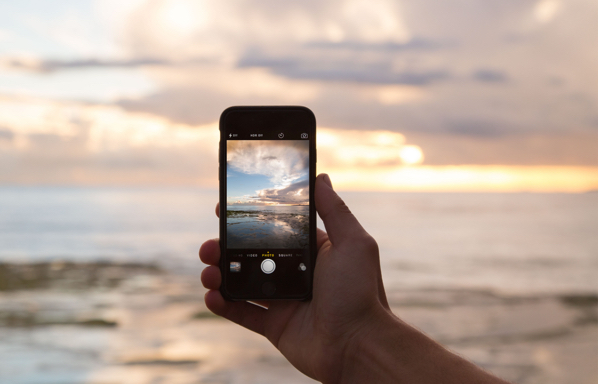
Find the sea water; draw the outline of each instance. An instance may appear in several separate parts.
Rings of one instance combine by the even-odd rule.
[[[522,293],[561,292],[596,292],[598,288],[595,277],[598,270],[598,194],[543,194],[521,193],[498,194],[446,193],[393,193],[339,192],[368,232],[378,241],[385,284],[388,290],[438,288],[470,288]],[[45,260],[106,261],[154,263],[178,273],[199,274],[203,266],[196,255],[203,240],[218,237],[218,220],[214,212],[218,191],[186,188],[0,187],[0,262],[32,262]]]
[[[227,247],[234,249],[261,249],[265,248],[292,249],[300,249],[307,248],[309,243],[309,206],[280,206],[276,205],[264,206],[253,206],[249,205],[235,206],[227,206],[226,228],[227,232]]]

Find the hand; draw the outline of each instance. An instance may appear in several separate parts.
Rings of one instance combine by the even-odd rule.
[[[328,234],[318,228],[317,241],[318,254],[314,276],[313,299],[307,302],[291,301],[260,302],[266,309],[247,302],[226,302],[218,290],[221,283],[221,273],[218,267],[220,252],[218,240],[210,240],[203,244],[200,250],[200,259],[209,266],[202,272],[202,282],[208,290],[205,297],[206,306],[215,313],[267,337],[298,370],[315,379],[326,382],[337,382],[341,375],[343,356],[361,329],[365,329],[375,314],[389,310],[382,283],[377,244],[361,226],[338,195],[334,192],[328,175],[321,175],[316,179],[315,188],[316,207],[326,227]]]
[[[264,336],[301,372],[324,383],[385,383],[499,383],[503,383],[449,352],[393,315],[387,302],[381,275],[378,247],[374,239],[367,233],[333,189],[327,174],[317,176],[315,187],[315,201],[317,210],[328,233],[318,229],[317,240],[318,255],[314,275],[313,299],[307,302],[293,301],[264,301],[257,304],[225,301],[219,291],[222,279],[219,267],[220,251],[218,239],[210,240],[202,245],[199,252],[201,260],[208,265],[201,274],[202,283],[209,290],[205,296],[206,306],[213,312]]]

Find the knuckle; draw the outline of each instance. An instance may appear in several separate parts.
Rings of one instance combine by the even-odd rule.
[[[366,233],[362,239],[360,241],[366,252],[371,253],[378,254],[379,252],[379,247],[377,241],[370,235]]]
[[[338,198],[338,200],[331,204],[327,207],[319,212],[322,219],[325,220],[330,217],[346,215],[346,214],[353,215],[349,208],[342,199]]]
[[[343,200],[339,198],[339,201],[337,207],[336,207],[338,212],[344,214],[352,214],[351,210],[349,208]]]

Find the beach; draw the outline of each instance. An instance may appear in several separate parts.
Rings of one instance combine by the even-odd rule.
[[[308,206],[228,206],[226,214],[228,247],[233,249],[260,248],[276,248],[303,249],[309,246],[309,213]]]
[[[309,383],[314,382],[294,369],[267,340],[208,312],[203,303],[204,290],[198,278],[203,267],[196,255],[202,240],[217,237],[218,221],[213,211],[218,192],[192,190],[45,188],[0,188],[0,381],[17,384],[188,383]],[[597,195],[517,194],[340,194],[380,247],[384,282],[393,312],[443,345],[496,374],[520,384],[595,383],[598,378],[598,292],[595,281],[598,259],[595,239]]]
[[[46,264],[0,265],[3,276],[10,273],[11,281],[4,280],[0,296],[0,381],[15,383],[150,383],[162,381],[172,383],[280,383],[307,383],[314,382],[298,372],[263,338],[211,314],[202,304],[203,290],[196,277],[169,273],[155,266],[105,263],[79,264],[55,262]],[[502,295],[482,290],[415,290],[389,293],[389,302],[395,313],[450,349],[466,357],[482,367],[516,383],[594,383],[598,373],[595,360],[598,355],[598,295]]]

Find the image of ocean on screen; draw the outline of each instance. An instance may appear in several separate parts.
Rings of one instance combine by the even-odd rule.
[[[259,248],[274,248],[301,249],[309,246],[309,207],[304,205],[294,206],[227,206],[227,239],[228,247],[232,249]]]

